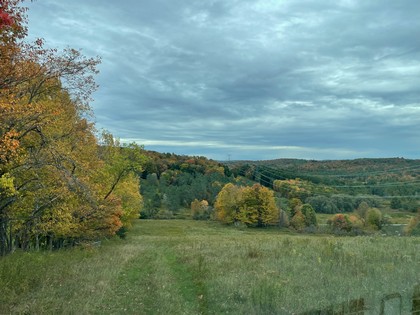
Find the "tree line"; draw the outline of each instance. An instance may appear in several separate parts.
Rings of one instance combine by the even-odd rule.
[[[92,112],[89,104],[92,93],[97,87],[94,78],[100,58],[85,58],[79,50],[69,49],[62,51],[46,48],[41,38],[32,43],[24,41],[27,34],[26,8],[22,6],[20,0],[0,1],[0,255],[4,255],[18,248],[50,248],[64,246],[86,240],[93,240],[121,233],[129,224],[131,218],[137,217],[141,202],[137,172],[141,171],[142,163],[146,160],[142,148],[134,144],[123,146],[110,134],[104,131],[99,136],[92,121]]]
[[[364,159],[345,161],[315,161],[284,159],[269,161],[247,162],[233,162],[229,164],[232,174],[244,176],[276,191],[284,198],[296,197],[310,204],[320,213],[334,213],[355,211],[361,202],[365,201],[373,207],[379,207],[385,204],[393,209],[416,212],[420,205],[418,196],[420,192],[420,160],[397,159]]]

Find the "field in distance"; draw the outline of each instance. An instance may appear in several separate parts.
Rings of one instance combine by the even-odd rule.
[[[401,297],[403,314],[410,312],[419,290],[420,278],[420,239],[413,237],[382,237],[376,236],[344,237],[292,234],[273,229],[268,230],[227,227],[214,222],[169,220],[140,220],[136,221],[127,239],[103,242],[101,246],[89,246],[54,252],[39,252],[16,253],[0,259],[0,314],[11,314],[183,314],[307,314],[320,310],[341,310],[364,309],[366,314],[378,314],[385,297]],[[389,308],[396,301],[389,301]]]

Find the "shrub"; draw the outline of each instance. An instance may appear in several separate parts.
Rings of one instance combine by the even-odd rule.
[[[116,235],[120,237],[121,239],[125,239],[126,237],[127,231],[128,231],[126,227],[124,226],[122,226],[116,233]]]
[[[206,220],[210,218],[210,208],[208,203],[205,199],[200,201],[196,199],[191,203],[191,214],[194,220]]]
[[[352,226],[353,227],[348,215],[342,214],[343,213],[340,213],[336,214],[326,222],[330,225],[331,228],[336,231],[344,231],[348,232],[352,230]]]
[[[291,217],[293,217],[297,212],[301,210],[302,206],[302,201],[298,198],[291,198],[293,199],[289,199],[288,203],[288,207],[290,212]]]
[[[359,205],[357,209],[356,208],[356,212],[362,220],[364,220],[367,212],[370,207],[368,203],[366,201],[362,201]]]
[[[366,213],[365,216],[365,224],[369,227],[373,228],[374,229],[381,229],[383,223],[382,218],[382,214],[380,210],[376,208],[369,208]]]
[[[420,209],[418,214],[417,217],[412,217],[407,225],[404,229],[404,233],[407,235],[420,235]]]
[[[314,210],[310,204],[304,204],[302,207],[301,211],[305,218],[305,226],[309,227],[310,226],[317,226],[317,221],[316,214]]]
[[[294,229],[298,231],[302,231],[305,227],[305,217],[302,213],[301,211],[297,211],[295,215],[292,218],[290,222],[290,224]]]
[[[169,210],[165,209],[160,209],[156,215],[156,218],[159,219],[173,219],[173,212]]]

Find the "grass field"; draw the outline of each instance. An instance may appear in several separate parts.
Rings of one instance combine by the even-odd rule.
[[[420,238],[408,237],[342,237],[311,235],[295,235],[274,230],[267,230],[226,227],[213,222],[179,221],[151,221],[145,220],[136,222],[127,239],[103,242],[101,246],[70,249],[56,252],[30,253],[15,253],[0,260],[0,314],[296,314],[329,308],[346,309],[355,301],[361,301],[366,314],[379,314],[381,301],[392,304],[392,294],[401,296],[403,314],[409,314],[412,307],[412,296],[420,281]]]

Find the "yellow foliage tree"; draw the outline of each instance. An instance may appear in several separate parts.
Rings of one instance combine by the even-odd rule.
[[[240,221],[250,226],[262,227],[271,224],[276,224],[279,219],[279,210],[275,204],[274,193],[273,191],[259,184],[256,184],[251,187],[243,187],[241,197],[238,217]]]
[[[227,223],[241,222],[250,226],[257,226],[259,227],[278,223],[280,212],[275,203],[274,192],[267,188],[258,184],[251,187],[239,187],[230,183],[225,185],[218,195],[215,204],[215,215],[217,220]]]
[[[224,223],[230,224],[236,222],[238,218],[237,217],[239,210],[239,204],[241,197],[242,192],[241,188],[231,183],[227,183],[222,189],[217,196],[214,207],[215,207],[215,218],[220,221]]]

